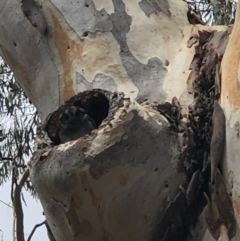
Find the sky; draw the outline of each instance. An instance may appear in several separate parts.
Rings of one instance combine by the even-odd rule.
[[[11,189],[10,181],[0,187],[0,241],[9,241],[13,240],[12,236],[13,212],[12,208],[9,207],[1,202],[2,201],[12,206],[10,195]],[[25,241],[26,241],[29,235],[36,224],[42,223],[45,219],[42,213],[43,212],[40,201],[32,197],[29,192],[26,192],[23,187],[23,193],[27,206],[22,202],[23,209],[24,213],[24,227]],[[31,240],[32,241],[49,241],[46,230],[45,225],[40,226],[42,227],[37,228]]]

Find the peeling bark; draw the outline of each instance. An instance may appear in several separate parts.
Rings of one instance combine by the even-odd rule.
[[[87,238],[89,240],[103,239],[110,240],[114,238],[128,240],[137,237],[140,241],[145,236],[148,240],[157,238],[160,233],[154,232],[159,215],[163,212],[162,207],[168,204],[168,195],[172,195],[178,188],[177,183],[183,181],[183,175],[179,175],[173,179],[176,162],[172,160],[177,151],[177,140],[175,135],[169,135],[167,121],[149,107],[144,108],[124,96],[113,102],[109,109],[109,115],[98,128],[88,135],[78,140],[56,146],[43,156],[31,161],[31,178],[41,201],[50,227],[56,240]],[[166,142],[161,142],[162,138],[166,138]],[[172,169],[166,173],[166,169]],[[122,228],[118,229],[121,223]],[[168,145],[169,141],[173,145]],[[56,215],[60,218],[55,219]]]

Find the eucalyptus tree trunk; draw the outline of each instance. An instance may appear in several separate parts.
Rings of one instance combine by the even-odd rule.
[[[56,241],[84,240],[88,241],[103,240],[115,241],[150,240],[238,240],[240,182],[238,177],[239,129],[239,86],[238,82],[239,44],[238,16],[229,42],[230,29],[226,26],[214,27],[189,24],[186,5],[183,1],[170,0],[166,1],[148,0],[137,1],[129,0],[64,1],[58,0],[47,1],[39,0],[1,0],[0,54],[12,69],[19,83],[36,107],[42,120],[47,137],[39,134],[38,139],[45,138],[48,146],[40,144],[30,163],[30,177],[43,207],[48,224]],[[96,124],[95,129],[90,133],[76,140],[62,143],[60,120],[65,110],[73,105],[83,108]],[[226,119],[220,114],[220,122],[226,124],[226,154],[222,157],[225,146],[225,126],[218,127],[218,107],[217,101],[220,97]]]

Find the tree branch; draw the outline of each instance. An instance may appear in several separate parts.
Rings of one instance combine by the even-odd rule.
[[[17,241],[25,241],[24,237],[24,233],[23,216],[24,218],[23,211],[21,201],[21,190],[24,184],[29,176],[29,169],[27,168],[20,178],[18,182],[16,185],[13,196],[13,202],[14,214],[16,222],[16,231]]]
[[[28,241],[30,241],[36,229],[44,224],[46,224],[46,220],[42,222],[43,223],[37,224],[35,225],[27,240]]]
[[[9,207],[11,208],[13,207],[3,201],[1,199],[0,202]]]

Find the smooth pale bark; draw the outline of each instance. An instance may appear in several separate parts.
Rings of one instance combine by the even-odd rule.
[[[158,112],[153,110],[150,105],[141,105],[136,102],[150,101],[169,102],[176,96],[180,101],[183,111],[187,112],[187,106],[193,102],[193,96],[188,94],[186,82],[190,73],[189,67],[195,53],[194,47],[187,47],[188,40],[200,30],[213,31],[225,31],[227,27],[210,27],[198,25],[189,25],[187,18],[187,5],[183,2],[174,0],[164,1],[103,0],[87,1],[65,1],[61,0],[39,1],[40,9],[29,0],[24,2],[25,10],[28,6],[37,16],[33,21],[25,16],[18,0],[1,0],[0,5],[1,12],[0,45],[0,54],[9,64],[20,84],[36,107],[43,120],[67,100],[79,92],[95,88],[124,92],[126,96],[121,107],[115,112],[112,120],[106,121],[88,137],[56,147],[44,154],[44,157],[35,156],[32,161],[31,178],[40,198],[49,225],[57,241],[68,240],[130,240],[158,240],[159,219],[169,202],[173,200],[179,191],[179,186],[185,178],[182,173],[177,172],[177,163],[178,147],[182,140],[180,135],[171,135],[168,131],[168,123]],[[237,115],[237,106],[224,99],[224,105],[227,116]],[[238,169],[233,166],[230,173],[234,184],[236,201],[238,196],[237,175],[233,175]],[[209,233],[204,227],[201,231],[206,236],[200,240],[212,240]],[[228,142],[236,133],[235,129],[230,129],[236,122],[227,127],[235,133],[228,135]],[[225,97],[228,88],[223,80],[223,91]],[[228,62],[223,68],[223,78],[225,79],[224,70],[228,73]],[[227,153],[231,157],[237,153],[235,149]],[[230,148],[237,148],[237,139]],[[233,103],[238,102],[236,96]],[[228,106],[234,106],[234,111]],[[224,168],[228,168],[228,161]],[[237,40],[237,29],[235,33]]]
[[[239,94],[240,88],[239,84],[240,78],[239,74],[240,68],[239,69],[240,53],[240,38],[239,40],[240,27],[239,23],[240,19],[240,4],[238,4],[238,7],[234,26],[232,32],[222,63],[222,88],[221,103],[225,111],[226,119],[226,147],[225,156],[223,162],[223,169],[229,192],[232,193],[232,198],[234,207],[235,215],[239,229],[240,221],[240,213],[239,209],[240,205],[240,183],[239,170],[240,166],[239,157],[240,151],[239,147],[240,141],[239,137],[240,119],[240,101]],[[240,236],[238,228],[238,240]]]
[[[163,101],[167,96],[163,81],[168,75],[170,65],[179,71],[174,74],[182,76],[182,67],[172,65],[179,50],[185,55],[186,45],[182,50],[180,44],[184,36],[183,28],[187,25],[186,10],[186,3],[173,1],[167,2],[162,5],[151,6],[144,1],[140,4],[132,1],[94,1],[87,2],[81,1],[57,1],[40,1],[47,23],[47,31],[44,35],[37,27],[33,27],[24,14],[21,8],[21,1],[1,1],[1,54],[13,70],[21,85],[37,108],[43,119],[65,101],[80,91],[92,88],[100,88],[122,91],[134,97],[146,98]],[[187,39],[192,29],[192,25],[187,31]],[[40,18],[39,23],[45,20]],[[152,65],[156,66],[152,71]]]

